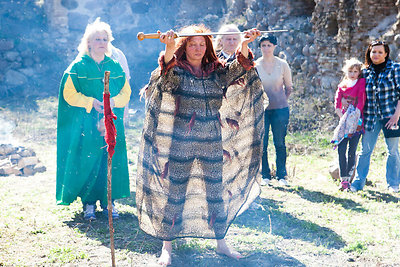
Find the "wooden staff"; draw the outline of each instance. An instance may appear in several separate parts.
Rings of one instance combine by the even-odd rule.
[[[109,153],[108,155],[107,162],[107,187],[108,209],[108,219],[109,223],[110,241],[111,254],[112,262],[112,266],[115,267],[115,256],[114,237],[114,233],[113,222],[112,213],[113,209],[112,202],[112,158]],[[110,94],[109,89],[109,83],[110,71],[105,71],[104,76],[104,93],[106,94]]]
[[[174,38],[185,37],[196,36],[200,36],[219,35],[228,35],[241,34],[245,34],[245,32],[211,32],[207,33],[195,33],[183,34],[179,34],[175,33]],[[154,33],[144,34],[143,32],[139,32],[137,35],[138,40],[143,41],[141,40],[148,39],[159,39],[161,33]],[[269,33],[286,32],[289,30],[271,30],[269,31],[261,31],[260,30],[261,34]]]

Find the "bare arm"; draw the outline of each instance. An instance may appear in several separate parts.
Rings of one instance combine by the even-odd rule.
[[[255,28],[252,29],[247,31],[245,31],[245,35],[243,40],[241,44],[241,52],[244,57],[247,58],[249,54],[248,49],[248,45],[249,43],[254,41],[257,37],[261,35],[261,32]]]
[[[293,85],[291,71],[289,66],[286,61],[283,65],[284,72],[283,73],[284,87],[286,98],[287,99],[288,99],[293,90]]]
[[[287,99],[288,99],[293,90],[293,87],[291,86],[289,87],[285,87],[285,94]]]
[[[400,115],[400,100],[398,99],[396,107],[395,112],[390,118],[388,122],[386,123],[385,127],[390,128],[393,126],[397,126]],[[400,88],[399,89],[400,79],[400,69],[397,67],[396,66],[394,73],[395,73],[394,78],[396,86],[397,93],[399,94]]]
[[[164,59],[165,64],[168,64],[173,58],[175,50],[175,33],[173,30],[169,30],[169,31],[160,35],[160,42],[165,44],[166,46],[165,50]],[[159,30],[158,33],[161,33]]]

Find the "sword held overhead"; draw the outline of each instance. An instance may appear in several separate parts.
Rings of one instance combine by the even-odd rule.
[[[245,32],[210,32],[208,33],[197,33],[179,34],[175,33],[174,38],[184,37],[197,36],[201,36],[220,35],[224,35],[241,34],[245,34]],[[139,32],[137,35],[138,40],[143,41],[141,40],[148,39],[159,39],[162,33],[154,33],[144,34],[143,32]],[[260,34],[271,33],[288,32],[288,30],[270,30],[268,31],[259,31],[262,33]]]

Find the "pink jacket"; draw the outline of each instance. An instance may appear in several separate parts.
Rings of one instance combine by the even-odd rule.
[[[361,115],[363,114],[363,110],[366,99],[365,87],[366,83],[365,79],[364,78],[360,78],[353,87],[338,87],[337,92],[336,90],[335,104],[335,108],[337,108],[342,109],[342,113],[344,114],[346,110],[342,105],[341,99],[344,98],[347,100],[350,100],[350,104],[357,108],[361,111]]]

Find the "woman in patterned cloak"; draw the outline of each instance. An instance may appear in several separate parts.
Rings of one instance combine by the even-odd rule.
[[[147,107],[139,155],[137,176],[136,201],[140,227],[147,233],[164,241],[159,263],[163,265],[171,264],[172,240],[181,237],[196,237],[217,239],[217,252],[238,259],[242,255],[227,246],[224,238],[231,223],[245,204],[255,198],[258,194],[251,194],[258,183],[256,179],[260,163],[261,153],[261,138],[263,130],[263,99],[261,86],[247,45],[261,34],[257,29],[247,31],[237,55],[237,59],[226,65],[219,61],[212,46],[211,36],[197,36],[182,38],[175,42],[173,30],[160,35],[160,41],[166,45],[165,53],[159,59],[160,66],[153,72],[148,86],[145,90]],[[240,105],[232,105],[231,110],[234,119],[227,117],[222,119],[219,112],[227,87],[233,84],[245,84],[249,94],[248,103]],[[192,25],[183,29],[182,33],[205,33],[210,31],[202,25]],[[223,138],[223,130],[242,137],[233,143],[227,138]],[[228,163],[231,169],[226,169]]]

